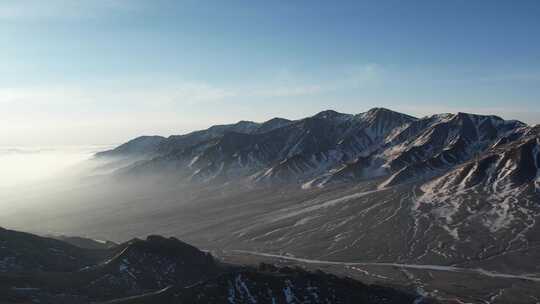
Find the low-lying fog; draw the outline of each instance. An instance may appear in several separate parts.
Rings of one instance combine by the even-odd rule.
[[[106,149],[110,146],[96,145],[89,146],[67,146],[45,147],[0,147],[0,167],[3,171],[0,175],[0,189],[7,190],[5,189],[25,184],[42,182],[54,178],[74,166],[90,158],[95,153]]]
[[[162,234],[179,236],[196,244],[204,239],[194,232],[211,227],[219,226],[225,219],[224,214],[239,215],[238,210],[229,211],[230,205],[225,198],[231,198],[237,202],[241,199],[250,200],[249,196],[237,194],[245,190],[243,186],[224,187],[218,186],[214,187],[187,185],[174,176],[134,175],[127,176],[117,173],[116,169],[123,168],[130,163],[123,160],[94,158],[93,154],[107,148],[93,146],[67,149],[26,149],[4,148],[0,157],[0,166],[3,170],[0,185],[0,226],[7,228],[41,234],[72,235],[123,242],[133,237],[143,237],[150,234]]]
[[[145,237],[151,234],[157,234],[176,237],[201,248],[242,248],[244,240],[241,236],[260,225],[265,225],[262,234],[267,233],[266,224],[273,230],[272,221],[276,219],[272,214],[288,212],[291,207],[318,196],[319,189],[297,191],[298,187],[260,188],[242,180],[226,183],[188,183],[178,170],[153,172],[151,167],[143,173],[124,169],[137,159],[93,158],[94,148],[73,151],[47,150],[25,154],[4,156],[4,165],[10,167],[9,171],[18,176],[18,183],[8,182],[17,185],[2,188],[0,192],[0,227],[45,235],[68,235],[123,242],[135,237]],[[174,164],[168,165],[174,169]]]
[[[138,193],[137,189],[143,187],[130,185],[122,187],[120,183],[111,184],[102,172],[111,172],[110,168],[101,171],[103,163],[94,159],[93,155],[97,152],[109,149],[110,146],[89,145],[89,146],[26,147],[0,147],[0,167],[3,171],[0,175],[0,226],[42,234],[53,233],[63,234],[80,233],[87,235],[86,230],[99,226],[99,222],[94,223],[93,213],[110,214],[119,209],[123,201],[132,201],[132,194]]]

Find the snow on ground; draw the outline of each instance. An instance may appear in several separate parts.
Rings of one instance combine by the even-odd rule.
[[[287,260],[309,264],[334,265],[351,266],[377,266],[392,267],[427,270],[438,271],[457,272],[464,273],[479,274],[484,276],[496,278],[515,279],[531,281],[536,282],[540,282],[540,277],[538,277],[526,274],[518,275],[494,272],[478,268],[464,268],[451,266],[435,265],[412,264],[390,263],[357,262],[343,262],[309,259],[273,254],[250,251],[242,250],[233,250],[233,252],[241,253],[280,259]]]
[[[371,190],[373,191],[368,191],[356,193],[348,195],[338,198],[326,201],[323,201],[301,209],[294,211],[290,210],[289,209],[287,213],[280,217],[273,218],[273,222],[293,217],[306,213],[312,212],[317,210],[334,206],[343,203],[356,199],[366,196],[373,193],[381,191],[386,191],[384,190]]]

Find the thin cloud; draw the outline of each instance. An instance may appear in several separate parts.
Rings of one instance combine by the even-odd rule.
[[[65,101],[70,100],[80,101],[89,97],[88,92],[83,89],[78,87],[62,86],[55,86],[41,87],[26,87],[4,88],[0,88],[0,104],[18,104],[22,103],[43,104],[48,105]]]
[[[486,82],[511,82],[515,81],[519,82],[523,81],[527,82],[529,81],[540,82],[540,72],[524,72],[522,73],[514,73],[502,74],[485,76],[479,78],[479,81]]]
[[[0,2],[0,20],[9,21],[21,21],[53,18],[57,19],[82,18],[95,18],[107,12],[128,11],[133,11],[140,7],[139,1],[121,0],[102,0],[84,1],[62,0],[50,0],[46,1],[38,0],[9,0]]]
[[[312,96],[323,93],[358,87],[370,83],[379,78],[382,70],[379,66],[370,65],[340,72],[330,80],[320,80],[316,83],[295,82],[291,80],[286,83],[278,83],[262,85],[227,87],[219,86],[204,82],[181,82],[174,84],[155,86],[147,85],[144,89],[139,86],[125,87],[103,86],[82,86],[60,85],[25,87],[0,88],[0,104],[51,105],[63,105],[93,103],[106,103],[112,101],[116,103],[128,102],[132,105],[194,104],[209,102],[216,102],[236,98],[280,98],[306,96]]]

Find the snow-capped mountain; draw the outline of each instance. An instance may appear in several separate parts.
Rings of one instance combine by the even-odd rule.
[[[121,171],[125,173],[161,173],[174,174],[191,182],[246,180],[256,183],[269,184],[284,182],[301,184],[305,187],[316,186],[373,178],[386,177],[380,187],[388,187],[415,179],[435,176],[478,155],[492,146],[510,138],[519,137],[529,128],[519,121],[506,121],[498,117],[462,113],[454,114],[442,114],[419,118],[381,108],[376,108],[356,115],[339,113],[331,110],[321,112],[313,116],[294,121],[278,118],[262,123],[242,121],[235,124],[216,126],[204,130],[167,138],[155,137],[142,137],[129,142],[113,150],[100,153],[99,157],[110,155],[122,155],[129,157],[135,151],[147,155],[147,159]]]
[[[359,155],[366,155],[373,152],[384,142],[384,138],[393,130],[415,118],[384,109],[377,108],[358,115],[343,114],[332,111],[324,111],[313,116],[296,121],[290,121],[278,118],[259,124],[248,122],[241,122],[232,125],[218,126],[180,136],[173,136],[160,141],[156,140],[153,149],[145,146],[144,153],[148,152],[150,160],[129,169],[135,171],[154,168],[169,170],[172,166],[181,175],[186,175],[193,180],[211,180],[220,177],[249,177],[256,181],[303,180],[310,176],[322,173],[347,160],[352,160]],[[126,150],[137,150],[140,140],[136,139],[113,150],[97,154],[101,157]]]

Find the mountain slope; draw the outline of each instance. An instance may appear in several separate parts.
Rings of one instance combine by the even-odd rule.
[[[100,152],[95,155],[98,157],[129,157],[138,156],[151,155],[157,152],[158,146],[166,140],[164,137],[158,136],[140,136],[125,143],[111,150],[107,151]]]
[[[478,257],[490,256],[494,252],[528,247],[540,240],[536,236],[539,230],[536,218],[540,214],[539,195],[540,134],[537,127],[531,129],[520,139],[503,144],[494,145],[480,156],[453,169],[441,176],[431,180],[420,186],[422,192],[414,209],[429,214],[437,215],[439,219],[433,219],[434,223],[451,232],[458,242],[463,242],[463,238],[478,242],[493,238],[493,247],[482,253]],[[473,229],[477,232],[472,235],[467,231]]]
[[[389,155],[387,165],[395,174],[384,184],[388,186],[428,174],[434,175],[444,170],[468,160],[489,148],[493,144],[502,138],[510,136],[515,133],[521,132],[526,125],[515,121],[505,121],[495,116],[485,116],[460,113],[453,115],[438,116],[427,118],[426,127],[413,136],[397,136],[406,139],[400,144],[391,146],[385,153]]]

